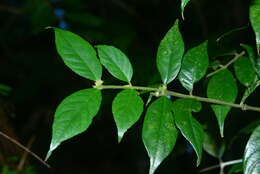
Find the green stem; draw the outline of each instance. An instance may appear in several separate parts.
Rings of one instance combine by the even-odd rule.
[[[225,69],[226,69],[233,63],[238,59],[244,55],[245,55],[245,51],[240,52],[242,53],[236,54],[235,53],[235,57],[225,65],[215,71],[212,72],[207,75],[206,77],[209,77]]]
[[[133,86],[127,85],[123,86],[117,85],[101,85],[97,86],[94,86],[94,88],[103,89],[133,89],[138,90],[149,91],[153,92],[158,93],[158,96],[165,96],[169,95],[180,98],[185,98],[194,99],[203,102],[214,104],[224,105],[227,106],[241,109],[242,110],[250,110],[260,112],[260,107],[248,106],[250,105],[242,104],[243,105],[238,104],[221,101],[219,100],[202,97],[199,96],[189,95],[184,94],[168,90],[163,90],[159,88],[146,87],[138,86]]]

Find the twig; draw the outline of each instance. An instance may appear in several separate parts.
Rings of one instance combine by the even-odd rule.
[[[27,157],[28,156],[28,152],[26,151],[25,150],[22,156],[20,161],[19,162],[17,169],[18,172],[22,171],[23,168]],[[35,139],[35,136],[32,136],[29,140],[26,147],[28,148],[26,149],[31,149],[32,146]]]
[[[131,89],[147,91],[155,92],[159,94],[159,96],[165,96],[169,95],[180,98],[188,98],[197,100],[203,102],[214,104],[216,104],[228,106],[241,109],[242,110],[248,110],[260,112],[260,107],[248,106],[250,105],[243,104],[243,105],[232,103],[221,101],[219,100],[202,97],[199,96],[189,95],[184,94],[168,90],[165,89],[163,90],[159,88],[146,87],[138,86],[131,86],[127,85],[123,86],[117,85],[102,85],[98,86],[93,86],[94,88],[103,89]]]
[[[218,38],[215,40],[218,42],[226,36],[227,36],[234,32],[239,31],[240,31],[249,27],[249,23],[247,26],[243,26],[238,28],[236,28],[227,32],[223,34]]]
[[[245,51],[242,51],[242,52],[238,54],[236,53],[234,58],[231,60],[225,65],[215,71],[214,71],[210,73],[206,76],[207,78],[223,70],[227,68],[238,59],[244,55],[245,55]]]
[[[203,169],[198,172],[201,173],[209,171],[217,168],[221,168],[223,172],[223,169],[227,166],[240,163],[242,162],[242,159],[236,159],[238,160],[234,160],[225,162],[221,162],[217,165],[214,165]]]
[[[10,137],[1,131],[0,130],[0,135],[5,138],[11,142],[15,144],[22,149],[27,152],[32,156],[35,158],[48,168],[50,168],[50,165],[45,162],[37,155],[24,146],[20,143],[14,139]]]

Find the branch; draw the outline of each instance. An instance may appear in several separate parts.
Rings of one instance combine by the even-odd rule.
[[[238,54],[236,53],[234,58],[225,65],[215,71],[212,72],[207,75],[206,77],[209,77],[225,69],[226,69],[233,63],[238,59],[244,55],[245,55],[245,51],[242,51],[242,52]]]
[[[50,168],[50,165],[45,162],[37,155],[31,151],[26,147],[24,146],[20,143],[14,139],[10,137],[1,131],[0,130],[0,135],[4,137],[5,138],[19,147],[28,153],[39,161],[48,168]]]
[[[201,173],[209,171],[217,168],[221,168],[222,170],[227,166],[237,164],[242,162],[242,159],[236,159],[238,160],[234,160],[225,162],[221,162],[217,165],[214,165],[203,169],[198,172]]]
[[[126,86],[114,85],[95,85],[94,88],[103,89],[131,89],[147,91],[155,92],[155,95],[158,96],[165,96],[169,95],[180,98],[188,98],[197,100],[203,102],[214,104],[224,105],[227,106],[241,109],[242,110],[249,110],[253,111],[260,112],[260,107],[248,106],[250,105],[243,104],[239,104],[231,103],[213,99],[198,96],[188,95],[172,91],[165,89],[148,87],[136,86],[124,85]]]

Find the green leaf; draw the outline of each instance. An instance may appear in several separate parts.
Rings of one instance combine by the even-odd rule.
[[[254,66],[251,61],[250,61],[248,57],[242,56],[234,63],[234,68],[236,76],[240,82],[241,83],[245,86],[248,87],[253,83],[256,77],[256,73],[253,67]]]
[[[133,71],[132,66],[128,58],[123,52],[116,48],[112,46],[103,45],[99,45],[97,46],[96,46],[98,50],[98,54],[101,62],[112,75],[120,80],[127,82],[130,82],[133,74]]]
[[[228,174],[239,173],[243,172],[243,163],[242,162],[237,164],[236,164],[231,167],[228,172]]]
[[[254,131],[250,137],[249,141],[248,141],[246,146],[244,155],[243,164],[244,174],[259,174],[260,172],[260,162],[259,164],[260,158],[260,124]]]
[[[177,20],[174,25],[167,33],[161,42],[158,48],[157,55],[157,67],[160,73],[161,77],[162,80],[164,84],[167,84],[174,80],[180,71],[182,58],[184,53],[184,42],[183,42],[181,34],[178,27],[178,20]]]
[[[251,46],[245,44],[241,44],[241,45],[247,52],[249,58],[252,64],[254,69],[258,76],[259,79],[260,77],[260,57],[256,58],[254,50]]]
[[[184,15],[184,10],[187,4],[190,0],[182,0],[181,2],[181,6],[182,16],[184,16],[183,13]]]
[[[226,69],[219,72],[213,76],[210,80],[208,84],[207,90],[207,94],[208,98],[210,98],[222,101],[234,103],[237,96],[237,86],[234,78],[231,72]],[[217,118],[220,130],[220,133],[223,138],[224,135],[224,122],[227,115],[231,108],[232,107],[213,104],[211,106]]]
[[[260,15],[260,1],[258,0],[252,0],[252,4],[250,6],[250,11],[249,16],[251,24],[255,33],[256,38],[256,42],[258,53],[259,55],[260,51],[260,21],[259,23]]]
[[[255,90],[260,84],[260,79],[259,81],[258,77],[255,77],[255,79],[253,83],[246,89],[241,100],[241,103],[244,103],[246,100]]]
[[[176,141],[178,134],[178,132],[174,124],[174,119],[171,111],[172,101],[166,97],[161,97],[156,100],[148,107],[143,124],[142,137],[144,144],[150,158],[150,167],[149,174],[153,174],[156,169],[160,164],[172,151]]]
[[[221,145],[220,143],[217,143],[216,139],[210,134],[207,132],[205,132],[205,135],[203,144],[203,148],[207,153],[216,158],[221,158],[225,150],[225,145],[222,141]]]
[[[194,112],[198,112],[201,110],[201,106],[200,102],[197,101],[192,99],[177,99],[173,104],[173,111],[176,122],[177,127],[179,128],[183,136],[190,142],[194,149],[197,155],[197,166],[200,164],[202,155],[202,149],[204,138],[204,132],[202,127],[199,122],[195,119],[193,117],[191,113]]]
[[[52,130],[52,138],[50,148],[48,153],[46,159],[49,158],[53,150],[54,150],[64,141],[77,135],[81,133],[87,129],[91,123],[93,118],[97,113],[100,107],[101,102],[102,98],[100,89],[90,88],[92,89],[84,89],[76,92],[65,98],[61,103],[56,110]]]
[[[181,69],[179,75],[179,79],[184,88],[185,88],[189,91],[192,91],[194,83],[200,80],[205,74],[209,64],[207,50],[207,42],[205,42],[189,50],[188,51],[184,56],[182,62]]]
[[[117,94],[117,95],[113,101],[112,106],[112,110],[115,122],[116,122],[118,133],[118,141],[120,142],[123,137],[124,133],[135,123],[137,122],[141,115],[143,111],[144,104],[142,99],[135,90],[124,90]]]
[[[96,52],[92,46],[86,41],[77,35],[71,32],[64,30],[56,28],[54,28],[55,32],[55,39],[57,50],[59,54],[62,58],[65,64],[73,71],[79,75],[86,78],[93,80],[99,80],[101,79],[102,71],[102,67],[98,59],[97,60]]]

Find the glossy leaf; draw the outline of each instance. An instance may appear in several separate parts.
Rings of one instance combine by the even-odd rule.
[[[160,164],[172,151],[175,144],[177,138],[178,132],[174,124],[174,119],[171,111],[172,101],[166,97],[161,97],[156,100],[148,107],[143,124],[142,137],[144,144],[150,158],[150,167],[149,174],[153,174],[156,169]]]
[[[245,86],[248,87],[253,83],[256,77],[256,73],[253,67],[254,66],[251,61],[250,61],[248,57],[242,56],[234,63],[234,68],[237,79]]]
[[[208,56],[207,51],[207,42],[205,42],[189,50],[188,51],[184,56],[182,62],[181,69],[179,75],[179,79],[184,88],[185,88],[189,91],[192,91],[194,83],[200,80],[205,74],[209,64]]]
[[[255,79],[253,83],[246,89],[241,100],[241,103],[244,103],[246,100],[255,90],[260,84],[260,79],[259,81],[258,77],[255,77]]]
[[[123,52],[116,48],[112,46],[102,45],[98,45],[97,48],[99,57],[101,62],[112,75],[120,80],[127,82],[130,82],[133,74],[133,71],[132,66],[128,58]]]
[[[207,90],[207,94],[208,98],[216,99],[222,101],[234,103],[237,96],[237,86],[234,78],[231,72],[226,69],[219,72],[213,76],[210,80],[208,84]],[[217,118],[220,130],[220,133],[223,138],[224,135],[224,122],[227,115],[231,108],[232,107],[213,104],[211,106]]]
[[[259,174],[260,172],[260,162],[259,164],[260,158],[260,124],[254,131],[250,137],[249,141],[248,141],[246,146],[244,155],[243,164],[244,174]]]
[[[116,122],[118,133],[118,141],[120,142],[123,137],[124,133],[135,123],[137,122],[141,115],[143,111],[144,104],[142,99],[135,90],[124,90],[117,94],[117,95],[113,101],[112,106],[112,110],[115,122]]]
[[[250,6],[250,11],[249,16],[251,24],[255,33],[256,38],[256,42],[258,53],[260,53],[259,50],[260,52],[260,21],[259,23],[260,15],[260,1],[258,0],[252,0],[252,2]]]
[[[178,27],[178,21],[176,21],[174,25],[167,33],[161,42],[158,48],[157,55],[157,67],[160,73],[161,77],[161,78],[164,84],[167,84],[174,80],[180,71],[182,58],[184,53],[184,42],[183,42],[181,34]]]
[[[184,16],[183,13],[184,15],[184,11],[186,6],[190,0],[182,0],[181,2],[181,6],[182,16]]]
[[[190,99],[179,99],[174,102],[173,103],[173,111],[176,122],[177,127],[179,128],[182,134],[191,144],[197,155],[197,166],[200,164],[202,155],[202,149],[204,138],[204,133],[203,129],[201,125],[197,120],[193,118],[192,113],[193,112],[198,112],[201,110],[201,106],[200,102]]]
[[[65,64],[73,71],[79,75],[86,78],[93,80],[99,80],[101,79],[102,71],[102,67],[98,59],[97,60],[96,52],[92,46],[86,41],[84,40],[79,36],[71,32],[65,30],[57,29],[59,28],[54,28],[55,32],[55,39],[57,50],[59,54],[62,58]]]
[[[52,130],[52,138],[50,148],[47,157],[48,159],[52,152],[52,151],[56,149],[62,142],[77,135],[81,133],[87,129],[91,123],[93,118],[97,113],[99,109],[102,98],[100,89],[90,88],[92,89],[84,89],[76,92],[65,98],[58,107],[55,113],[53,125]]]

